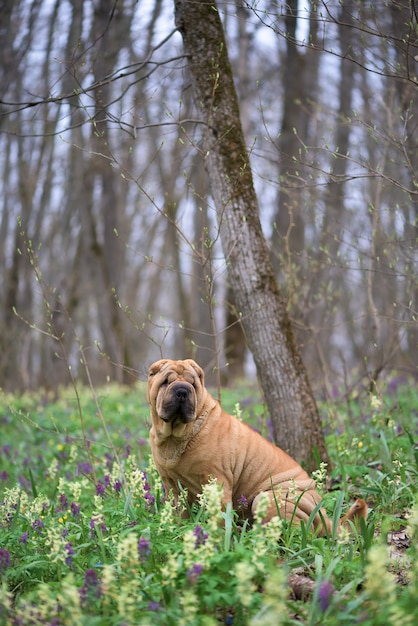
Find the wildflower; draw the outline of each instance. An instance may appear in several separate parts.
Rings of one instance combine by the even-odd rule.
[[[147,539],[141,536],[138,543],[138,551],[141,561],[143,561],[147,559],[151,552],[151,542]]]
[[[39,519],[34,520],[33,524],[32,522],[32,527],[38,534],[40,533],[42,528],[44,528],[44,524],[41,518],[37,518]]]
[[[393,575],[387,570],[388,562],[389,561],[387,547],[383,545],[375,545],[368,550],[368,562],[365,569],[365,581],[364,585],[367,593],[376,607],[383,603],[387,605],[393,604],[392,600],[394,599],[396,587]]]
[[[74,462],[77,460],[78,456],[78,450],[76,445],[74,444],[72,444],[70,448],[70,451],[69,456],[71,461]]]
[[[201,506],[205,509],[208,516],[208,526],[210,532],[215,532],[220,526],[222,522],[222,509],[223,487],[222,485],[218,483],[216,479],[210,479],[208,483],[202,487],[202,493],[198,495],[198,499]]]
[[[176,510],[172,495],[170,493],[170,497],[166,500],[162,509],[160,513],[160,519],[159,532],[168,531],[172,531],[176,528],[175,517]]]
[[[246,608],[250,606],[254,595],[256,591],[256,586],[253,581],[253,579],[256,573],[255,567],[250,563],[241,561],[236,564],[235,569],[235,576],[237,583],[237,591],[242,605]]]
[[[199,547],[200,545],[204,545],[209,536],[209,534],[203,530],[203,529],[200,525],[196,525],[195,529],[194,527],[193,533],[196,539],[195,546],[195,548]]]
[[[333,585],[328,581],[323,581],[320,586],[318,596],[320,606],[322,611],[324,612],[328,609],[330,602],[332,596],[335,590]]]
[[[135,576],[131,576],[127,579],[126,577],[122,585],[121,585],[116,599],[117,603],[117,609],[119,614],[123,619],[122,623],[127,625],[130,624],[136,624],[135,614],[137,613],[137,598],[141,593],[139,577]]]
[[[10,567],[11,563],[11,556],[8,550],[3,548],[0,548],[0,575],[2,575],[5,573],[6,569]]]
[[[162,611],[163,609],[163,608],[160,603],[152,601],[149,601],[148,607],[150,611],[156,612],[158,611]]]
[[[275,542],[276,544],[282,533],[283,525],[283,520],[278,516],[274,516],[264,525],[263,530],[263,535],[267,543]]]
[[[262,606],[257,614],[249,621],[249,626],[272,626],[270,625],[279,626],[283,623],[287,623],[286,606],[287,592],[285,584],[285,574],[281,568],[275,568],[267,578],[265,583]]]
[[[46,534],[45,545],[49,547],[49,556],[54,563],[60,561],[64,564],[68,555],[65,549],[66,542],[63,536],[62,530],[59,526],[55,526],[51,525],[46,530]]]
[[[73,565],[72,564],[73,558],[72,558],[75,553],[74,548],[73,550],[72,542],[68,542],[64,547],[65,552],[66,550],[67,555],[65,558],[65,564],[69,566]]]
[[[105,486],[102,482],[99,481],[96,486],[96,495],[99,496],[104,496],[106,487]]]
[[[23,533],[19,539],[19,542],[25,545],[27,544],[28,538],[28,531],[27,531]]]
[[[18,480],[23,489],[28,490],[31,488],[31,484],[29,480],[24,476],[23,475],[19,475],[18,478]]]
[[[182,613],[178,623],[179,623],[179,626],[187,626],[191,624],[195,623],[195,618],[197,614],[198,608],[198,602],[194,592],[190,589],[186,589],[181,597],[180,602],[182,609]]]
[[[61,493],[59,496],[59,499],[60,509],[63,510],[68,508],[68,499],[65,493]]]
[[[97,516],[93,515],[90,521],[89,525],[92,532],[92,535],[94,535],[94,531],[105,532],[107,529],[104,519],[102,515]]]
[[[89,486],[90,485],[87,479],[88,478],[83,477],[80,481],[72,481],[71,486],[72,494],[74,502],[75,501],[79,501],[82,494]]]
[[[10,458],[11,454],[11,445],[9,444],[4,444],[0,450],[0,453],[4,454],[7,458]]]
[[[116,493],[119,493],[121,491],[122,487],[122,483],[118,480],[116,480],[113,485],[113,488]]]
[[[348,545],[351,541],[351,534],[350,529],[348,525],[341,525],[338,530],[337,543],[340,545]]]
[[[134,533],[131,533],[121,539],[118,545],[117,552],[117,560],[119,563],[131,566],[136,566],[139,562],[139,548],[136,536]]]
[[[240,510],[245,509],[248,507],[248,502],[245,496],[243,495],[241,495],[237,503],[238,503],[238,507]]]
[[[94,508],[94,512],[93,515],[97,517],[100,516],[103,510],[104,506],[103,497],[95,494],[93,497]]]
[[[0,473],[0,480],[6,481],[8,480],[8,476],[7,471],[3,471],[1,472]]]
[[[59,466],[58,459],[54,458],[49,466],[46,471],[48,477],[52,482],[56,477],[58,472]]]
[[[237,402],[234,407],[234,411],[233,413],[236,418],[240,421],[242,421],[242,410],[240,406],[239,402]]]
[[[215,551],[215,547],[214,542],[209,533],[206,533],[202,530],[198,530],[198,538],[196,535],[196,528],[193,530],[189,530],[184,534],[183,541],[184,564],[186,568],[192,568],[193,564],[199,561],[204,563],[208,561],[213,555]]]
[[[261,492],[258,497],[257,502],[255,514],[255,523],[261,524],[263,520],[266,516],[270,505],[270,496],[265,492]]]
[[[80,596],[80,601],[83,607],[90,602],[99,599],[102,595],[102,590],[99,582],[97,576],[97,574],[94,569],[88,569],[85,573],[84,583],[79,592]]]
[[[326,482],[327,476],[327,463],[323,462],[321,462],[319,468],[313,472],[312,473],[312,477],[316,484],[316,489],[321,492]]]
[[[108,452],[105,453],[106,464],[105,464],[107,469],[111,470],[114,462],[113,456]]]
[[[196,584],[200,575],[203,571],[204,567],[200,564],[195,563],[187,572],[186,576],[187,576],[188,581],[192,583],[192,584]]]
[[[13,610],[14,602],[14,597],[12,593],[7,590],[7,586],[4,582],[0,587],[0,618],[4,619],[3,624],[8,622],[3,618]]]
[[[382,405],[382,400],[376,395],[372,395],[370,401],[371,407],[374,412],[378,412],[381,409]]]
[[[177,573],[179,567],[179,563],[176,555],[169,554],[165,564],[161,569],[162,581],[162,585],[166,586],[176,579]]]
[[[77,502],[72,502],[70,506],[70,510],[73,517],[78,517],[80,513],[81,508],[80,504],[76,503]]]
[[[91,464],[87,462],[80,462],[77,467],[77,471],[79,474],[88,475],[92,473],[93,469]]]
[[[113,566],[105,563],[102,567],[101,584],[102,592],[105,597],[107,593],[114,577],[114,570]]]
[[[149,484],[146,478],[145,477],[144,486],[144,498],[149,508],[155,503],[155,498],[153,494],[151,493],[151,489]]]

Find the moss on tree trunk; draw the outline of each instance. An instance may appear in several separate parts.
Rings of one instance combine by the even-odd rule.
[[[322,460],[328,461],[320,419],[301,357],[295,343],[292,327],[287,314],[286,303],[279,289],[271,264],[268,247],[261,228],[258,203],[254,188],[251,169],[242,131],[238,103],[221,21],[215,2],[175,0],[176,24],[182,35],[192,81],[195,101],[206,127],[204,142],[205,160],[217,213],[224,255],[228,265],[229,280],[245,331],[249,348],[253,354],[259,379],[272,420],[276,443],[309,469],[313,468],[313,449],[317,449]]]

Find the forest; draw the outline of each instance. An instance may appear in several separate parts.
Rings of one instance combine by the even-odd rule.
[[[206,134],[211,127],[192,91],[188,58],[174,16],[175,3],[168,0],[5,0],[0,23],[1,68],[0,139],[0,386],[13,391],[42,387],[54,389],[69,382],[70,376],[129,383],[144,378],[148,365],[157,358],[195,358],[205,369],[210,380],[227,383],[255,372],[245,322],[248,313],[236,299],[234,265],[236,246],[250,254],[252,241],[221,242],[220,213],[215,201],[218,182],[207,168]],[[417,98],[418,27],[414,1],[219,1],[217,5],[223,28],[244,139],[252,173],[261,226],[273,268],[308,376],[316,393],[332,394],[336,387],[378,380],[382,374],[397,377],[416,376],[418,332]]]

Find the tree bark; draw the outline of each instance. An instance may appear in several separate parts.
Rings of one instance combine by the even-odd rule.
[[[239,108],[220,17],[215,3],[201,0],[191,3],[186,0],[175,0],[176,25],[182,35],[193,87],[195,101],[207,126],[204,144],[205,159],[218,218],[224,255],[227,262],[230,282],[246,334],[249,348],[253,354],[259,378],[271,416],[276,442],[310,470],[313,466],[313,448],[317,449],[322,460],[328,460],[319,416],[303,363],[295,344],[293,332],[286,310],[286,304],[277,284],[270,261],[268,248],[261,227],[258,204],[253,184],[252,174],[241,128]]]

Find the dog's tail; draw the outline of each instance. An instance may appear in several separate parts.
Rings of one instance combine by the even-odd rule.
[[[349,526],[351,521],[357,528],[360,526],[360,520],[362,519],[366,522],[368,514],[368,509],[367,505],[365,501],[361,499],[357,499],[351,506],[346,514],[341,518],[340,522],[340,526]]]

